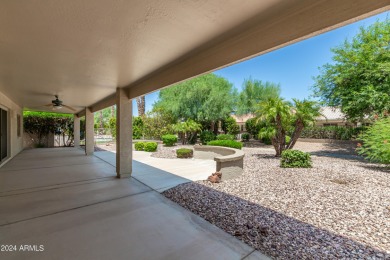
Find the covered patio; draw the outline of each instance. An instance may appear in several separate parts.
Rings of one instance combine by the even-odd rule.
[[[27,149],[21,153],[0,170],[0,245],[17,245],[17,250],[13,252],[1,252],[1,259],[59,259],[212,259],[250,259],[267,258],[240,241],[192,213],[167,199],[151,188],[134,179],[116,179],[115,167],[94,156],[83,156],[83,151],[75,148]],[[24,251],[18,250],[21,245],[29,245],[33,247]],[[43,251],[33,251],[41,246],[45,247]]]
[[[390,9],[389,0],[368,1],[364,0],[303,0],[193,1],[51,1],[37,1],[1,1],[0,6],[0,164],[0,239],[1,245],[18,246],[14,252],[0,251],[0,259],[261,259],[265,256],[188,211],[164,198],[156,190],[168,188],[160,185],[151,188],[137,180],[137,171],[160,171],[155,168],[145,170],[141,164],[133,163],[132,138],[132,99],[183,81],[233,64]],[[74,114],[74,148],[39,149],[23,150],[23,110],[52,111]],[[94,112],[116,104],[116,146],[115,163],[108,163],[94,155]],[[85,117],[85,150],[80,149],[80,117]],[[27,245],[27,251],[19,250],[21,245]],[[54,96],[58,96],[61,100],[52,100]],[[41,244],[45,251],[39,251]]]

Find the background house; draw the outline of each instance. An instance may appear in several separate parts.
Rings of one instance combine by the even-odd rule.
[[[324,106],[326,107],[321,107],[320,110],[321,116],[320,116],[316,118],[315,126],[336,126],[355,127],[361,125],[361,123],[356,124],[348,121],[345,114],[341,112],[340,108],[336,107]],[[243,115],[231,115],[236,121],[240,128],[240,133],[242,133],[246,132],[246,128],[245,125],[246,121],[250,119],[255,117],[255,115],[253,114],[247,114]]]
[[[247,132],[245,125],[246,121],[250,119],[255,117],[256,116],[252,114],[238,115],[234,115],[234,114],[230,116],[233,117],[238,125],[239,125],[240,129],[240,133],[244,133]]]
[[[347,126],[351,127],[357,125],[355,124],[347,121],[346,116],[344,113],[342,113],[340,108],[336,107],[333,107],[328,106],[324,107],[321,107],[320,110],[321,116],[317,117],[315,125],[318,126]]]

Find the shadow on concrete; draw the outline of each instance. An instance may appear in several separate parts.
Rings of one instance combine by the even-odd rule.
[[[162,193],[163,195],[241,240],[258,250],[278,259],[338,259],[342,258],[351,259],[389,259],[390,254],[386,254],[386,252],[346,237],[301,221],[273,210],[232,195],[215,190],[198,183],[181,184],[175,188],[166,191]]]
[[[173,187],[183,183],[191,182],[191,180],[174,174],[163,170],[135,160],[133,160],[133,168],[132,177],[142,183],[154,190],[161,192],[165,190]],[[116,159],[115,154],[109,151],[100,151],[102,152],[97,152],[93,155],[98,158],[111,165],[115,167],[116,163]]]

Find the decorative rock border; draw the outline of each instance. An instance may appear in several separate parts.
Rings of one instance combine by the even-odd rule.
[[[222,181],[230,179],[235,178],[241,175],[243,171],[243,159],[245,155],[243,151],[236,149],[226,147],[216,146],[208,146],[194,145],[194,158],[199,159],[214,159],[216,162],[216,172],[222,172]]]

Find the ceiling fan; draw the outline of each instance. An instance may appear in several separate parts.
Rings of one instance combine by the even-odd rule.
[[[58,95],[55,95],[55,99],[49,104],[43,106],[50,107],[52,107],[53,110],[58,110],[62,108],[66,108],[72,111],[76,111],[75,109],[71,107],[64,104],[63,105],[63,101],[59,99]]]

